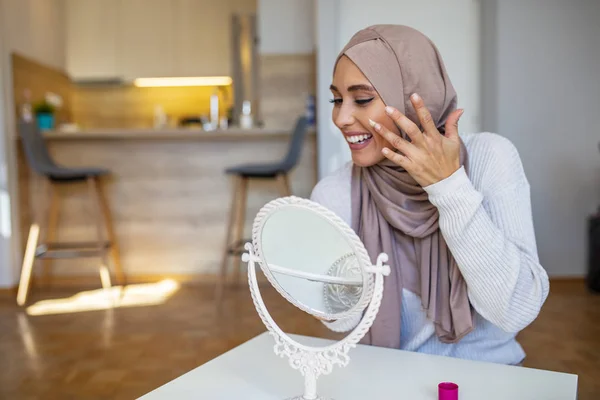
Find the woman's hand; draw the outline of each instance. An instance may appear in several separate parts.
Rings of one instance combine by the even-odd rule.
[[[404,169],[423,187],[429,186],[447,178],[460,168],[460,141],[458,133],[458,121],[465,110],[456,110],[448,117],[445,127],[445,136],[438,131],[429,112],[420,96],[413,94],[411,100],[423,129],[422,133],[417,125],[396,109],[392,107],[386,107],[386,112],[399,128],[408,134],[410,142],[376,122],[368,120],[375,131],[386,139],[399,153],[387,148],[382,149],[384,156]]]

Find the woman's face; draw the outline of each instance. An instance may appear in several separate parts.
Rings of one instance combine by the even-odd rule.
[[[392,148],[389,142],[374,132],[369,123],[369,119],[377,122],[394,132],[399,132],[385,112],[385,104],[369,81],[355,64],[347,56],[342,56],[337,64],[330,89],[333,95],[332,102],[334,106],[332,116],[333,121],[344,136],[352,153],[352,159],[355,164],[362,167],[372,166],[382,161],[384,157],[381,152],[384,147]]]

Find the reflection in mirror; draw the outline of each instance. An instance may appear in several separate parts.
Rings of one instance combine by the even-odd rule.
[[[346,236],[324,217],[306,208],[295,206],[288,206],[280,208],[268,216],[260,232],[260,246],[262,255],[277,286],[306,311],[317,316],[332,316],[351,310],[360,300],[363,287],[363,276],[358,259]]]
[[[324,293],[323,295],[325,304],[326,312],[330,314],[338,314],[349,310],[357,304],[362,294],[362,283],[358,285],[348,284],[338,284],[333,283],[324,285]],[[360,266],[356,255],[352,253],[348,253],[335,261],[328,271],[328,275],[343,278],[348,278],[352,280],[357,280],[362,282],[362,276]]]

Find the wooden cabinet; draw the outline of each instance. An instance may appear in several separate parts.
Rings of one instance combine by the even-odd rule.
[[[231,10],[229,1],[193,0],[175,0],[175,18],[177,27],[175,31],[176,39],[174,43],[177,75],[182,76],[207,76],[230,75],[230,61],[231,57],[230,50],[231,36],[230,32]]]
[[[122,0],[119,9],[120,19],[118,49],[118,55],[121,66],[121,76],[128,80],[138,77],[152,77],[173,76],[175,69],[175,54],[173,45],[176,27],[174,16],[174,2],[170,0]]]
[[[231,19],[233,13],[256,13],[256,0],[67,0],[67,70],[74,79],[93,79],[122,78],[128,80],[138,77],[231,75]]]
[[[117,55],[118,8],[120,0],[66,0],[66,52],[67,56],[66,65],[67,73],[75,80],[116,78],[119,74],[119,65]]]

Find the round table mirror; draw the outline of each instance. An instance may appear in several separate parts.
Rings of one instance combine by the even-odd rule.
[[[359,242],[354,242],[338,225],[334,224],[328,217],[301,203],[282,204],[256,220],[253,241],[257,256],[261,259],[261,267],[272,285],[287,299],[302,310],[316,317],[327,320],[336,320],[349,317],[362,311],[366,306],[366,298],[373,283],[373,276],[360,267],[371,264],[367,254]]]
[[[316,379],[322,374],[330,373],[334,365],[346,366],[349,361],[348,350],[356,345],[372,325],[380,305],[383,288],[383,277],[389,274],[389,266],[384,265],[388,257],[383,253],[378,255],[376,265],[372,264],[364,245],[352,229],[332,212],[314,202],[296,197],[287,197],[272,201],[263,207],[255,218],[252,233],[252,244],[247,244],[243,260],[248,263],[248,273],[251,295],[259,315],[275,340],[274,350],[276,354],[288,357],[292,368],[300,370],[305,379],[304,395],[292,399],[314,400],[323,399],[316,394]],[[340,331],[351,331],[345,338],[327,347],[317,348],[304,345],[295,341],[279,328],[269,313],[262,299],[256,276],[257,263],[274,288],[287,300],[298,308],[323,321],[330,329]]]

